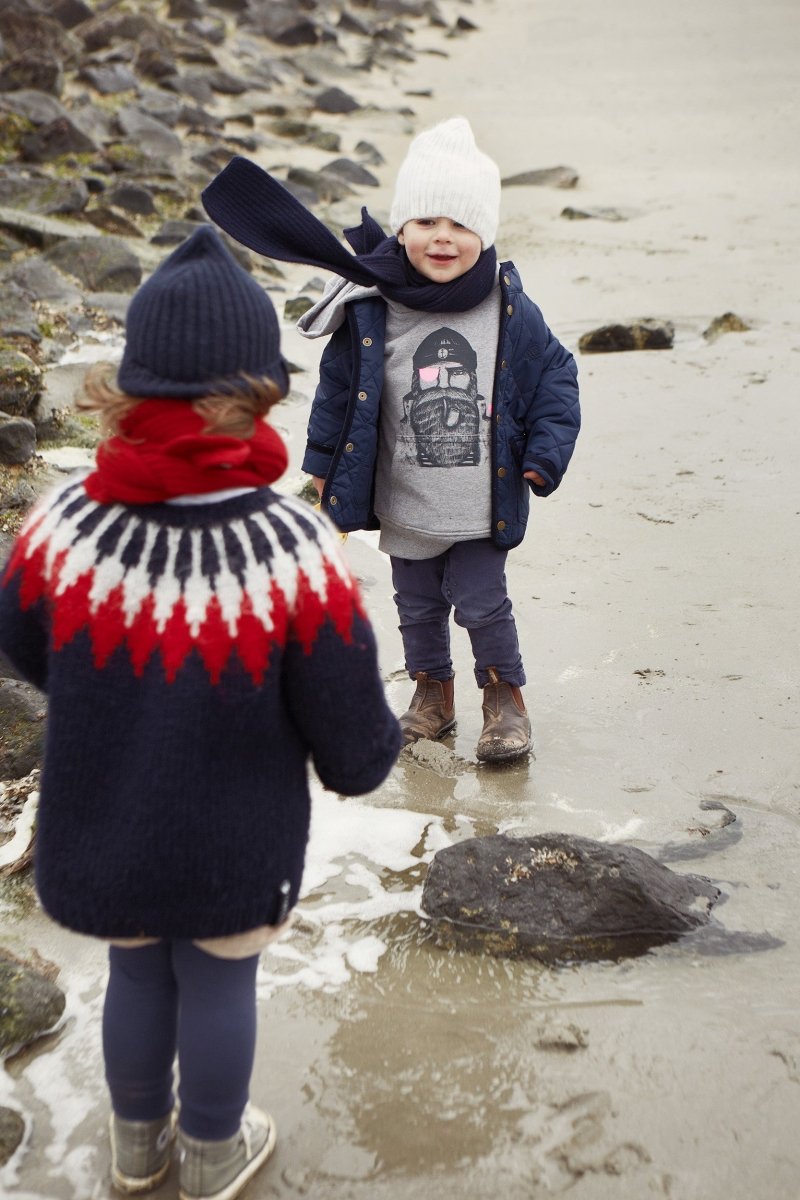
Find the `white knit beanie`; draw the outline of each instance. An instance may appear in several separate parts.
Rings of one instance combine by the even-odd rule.
[[[495,162],[477,148],[469,122],[464,117],[453,117],[418,135],[413,141],[399,170],[390,215],[391,228],[396,234],[410,219],[445,217],[462,225],[479,236],[484,250],[494,243],[499,217],[500,195],[500,172]]]

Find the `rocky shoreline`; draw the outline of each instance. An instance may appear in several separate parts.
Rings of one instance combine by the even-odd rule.
[[[234,154],[262,154],[289,189],[325,221],[332,206],[377,185],[382,151],[361,138],[350,151],[346,122],[363,105],[338,82],[382,75],[415,58],[415,33],[433,26],[454,39],[476,28],[466,14],[429,0],[353,0],[349,4],[312,0],[171,0],[128,7],[116,0],[8,0],[0,11],[0,459],[0,560],[29,507],[70,463],[73,449],[92,451],[98,439],[94,420],[77,416],[72,407],[89,363],[63,361],[76,344],[121,337],[128,300],[152,267],[207,218],[198,201],[201,190]],[[34,903],[30,870],[46,710],[44,698],[0,662],[0,866],[0,892],[8,906]],[[66,1003],[49,964],[0,948],[0,1058],[7,1059],[58,1025]],[[281,269],[228,241],[237,258],[272,292],[284,292],[288,320],[311,302],[292,294]],[[0,1105],[0,1167],[9,1160],[25,1134],[21,1114]],[[328,157],[319,169],[308,166],[309,151]],[[413,109],[401,106],[392,112],[413,121]]]

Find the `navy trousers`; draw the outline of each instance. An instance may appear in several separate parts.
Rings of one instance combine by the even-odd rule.
[[[110,972],[103,1014],[103,1048],[107,1081],[115,1114],[125,1120],[150,1121],[166,1115],[173,1108],[173,1063],[177,1053],[179,1067],[180,1125],[188,1135],[205,1140],[222,1140],[237,1133],[248,1097],[256,1042],[256,973],[259,955],[237,960],[216,958],[187,941],[175,940],[133,948],[110,947]]]
[[[481,688],[490,682],[488,667],[495,668],[501,679],[513,685],[522,686],[526,681],[511,602],[507,593],[505,570],[507,552],[498,548],[489,539],[456,543],[443,553],[433,558],[418,560],[391,557],[392,576],[407,669],[412,679],[422,670],[434,679],[445,680],[453,676],[450,648],[450,616],[468,632],[474,657],[476,682]]]

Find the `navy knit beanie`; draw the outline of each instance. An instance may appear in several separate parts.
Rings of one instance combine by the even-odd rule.
[[[277,315],[269,296],[234,258],[212,226],[202,226],[170,254],[133,296],[126,316],[126,344],[117,378],[119,388],[130,396],[198,398],[220,387],[223,391],[242,386],[242,375],[271,378],[285,395],[289,388],[288,371],[280,350],[280,333]]]

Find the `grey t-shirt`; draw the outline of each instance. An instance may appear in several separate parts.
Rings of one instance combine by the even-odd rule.
[[[458,541],[486,538],[490,535],[491,503],[490,472],[490,426],[500,314],[499,283],[478,307],[463,313],[432,313],[411,309],[390,300],[387,304],[384,372],[375,491],[375,511],[381,523],[380,549],[397,557],[420,559],[436,556]]]

